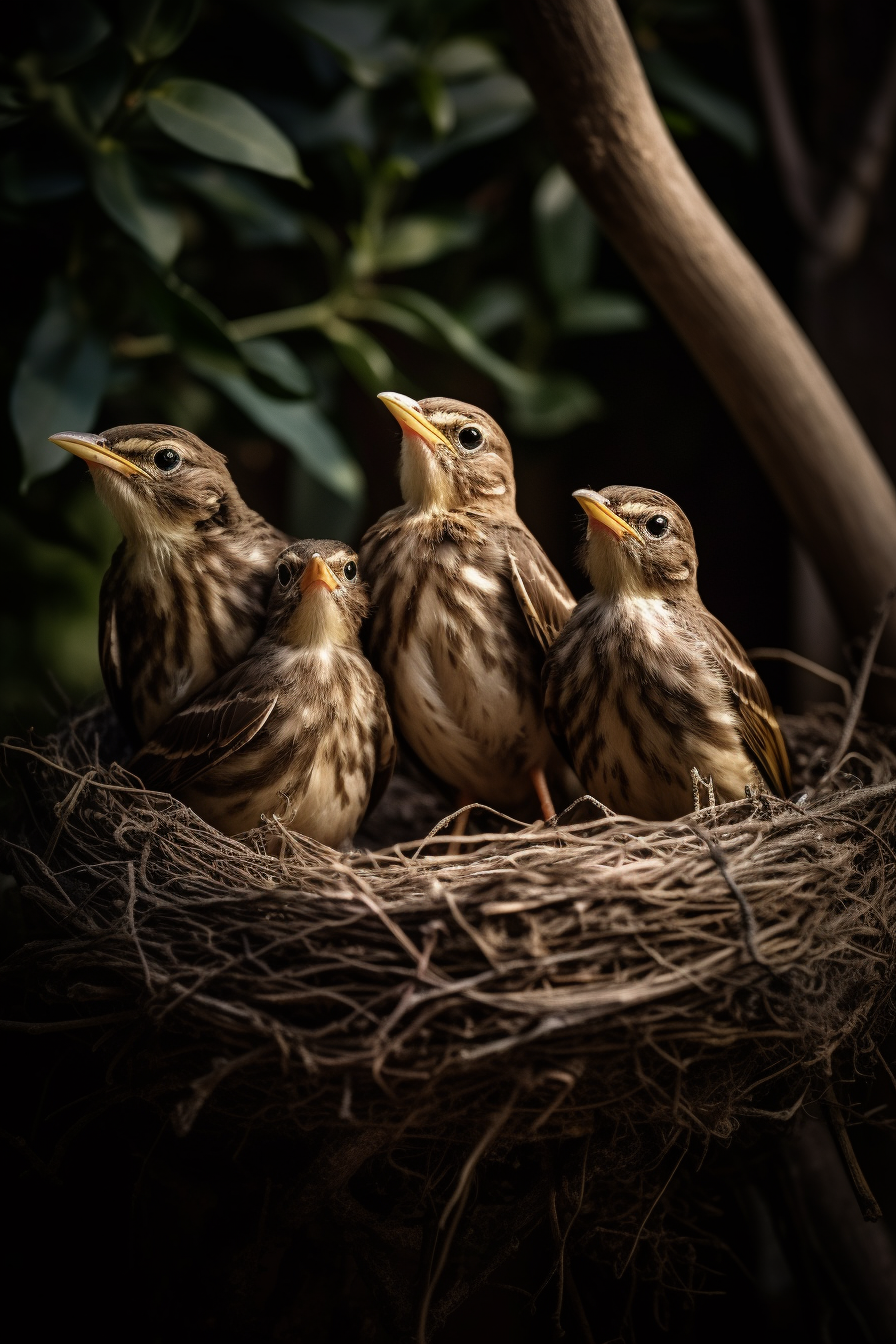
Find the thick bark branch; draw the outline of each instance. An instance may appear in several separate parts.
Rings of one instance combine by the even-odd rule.
[[[528,78],[563,161],[600,218],[606,233],[687,345],[747,439],[782,502],[794,528],[823,575],[848,630],[867,633],[877,605],[896,580],[896,491],[855,419],[812,347],[759,269],[724,224],[679,155],[653,102],[631,39],[613,0],[505,0],[505,13]],[[893,661],[896,644],[890,625],[883,661]]]
[[[766,0],[741,0],[741,6],[752,50],[754,65],[773,151],[777,163],[783,191],[793,217],[805,234],[811,237],[816,233],[820,222],[815,198],[813,165],[806,149],[793,108],[774,21]]]

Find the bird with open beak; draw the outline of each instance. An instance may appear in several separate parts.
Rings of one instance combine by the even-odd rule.
[[[114,516],[124,536],[102,583],[100,602],[100,662],[107,691],[120,720],[134,741],[144,741],[181,706],[243,657],[262,629],[275,558],[290,539],[245,505],[227,469],[225,458],[191,433],[169,425],[140,424],[115,427],[99,435],[69,432],[52,435],[51,441],[87,462],[98,496]]]
[[[176,715],[139,751],[128,767],[150,788],[168,791],[226,834],[239,834],[274,816],[291,829],[334,847],[353,834],[382,794],[393,771],[396,749],[382,682],[362,652],[359,631],[370,601],[359,576],[357,555],[341,541],[296,542],[278,557],[264,633],[239,663]]]
[[[546,775],[566,772],[544,723],[539,676],[544,656],[575,604],[570,592],[516,512],[511,444],[493,418],[474,406],[441,397],[417,402],[394,392],[379,396],[401,427],[400,480],[404,504],[386,514],[364,535],[360,559],[371,586],[374,610],[370,634],[370,655],[384,678],[397,727],[409,747],[430,771],[458,791],[460,803],[480,801],[511,812],[539,803],[546,819],[555,813]]]
[[[691,525],[679,506],[658,491],[615,485],[598,492],[582,488],[574,494],[589,520],[580,558],[594,590],[581,600],[550,652],[544,668],[545,714],[586,789],[613,810],[651,820],[673,819],[687,813],[694,797],[694,769],[704,781],[712,780],[715,798],[726,801],[744,797],[746,787],[764,785],[781,796],[792,789],[787,752],[767,691],[740,644],[704,606],[697,590],[697,558]]]

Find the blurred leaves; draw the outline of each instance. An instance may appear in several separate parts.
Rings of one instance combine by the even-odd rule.
[[[122,5],[123,33],[126,46],[137,64],[158,60],[170,55],[179,47],[195,23],[201,8],[201,0],[125,0]]]
[[[278,177],[292,179],[304,186],[310,185],[293,146],[278,128],[260,111],[240,95],[215,84],[202,80],[178,78],[168,80],[149,91],[146,104],[149,115],[161,130],[197,153],[260,171]]]
[[[173,262],[181,247],[181,228],[176,212],[164,201],[150,194],[143,181],[137,164],[121,143],[109,140],[101,144],[90,165],[91,186],[97,199],[111,219],[127,234],[138,243],[161,265],[166,267]]]
[[[43,201],[72,201],[67,268],[78,284],[56,281],[51,303],[26,343],[11,400],[29,480],[62,464],[44,436],[57,427],[86,428],[101,403],[157,406],[152,415],[182,415],[198,433],[211,418],[229,423],[231,408],[288,449],[306,478],[354,508],[363,480],[340,429],[340,369],[370,394],[387,385],[415,390],[400,362],[416,346],[448,351],[497,386],[516,433],[555,438],[600,413],[600,398],[588,380],[554,363],[571,340],[637,328],[646,318],[636,298],[593,288],[599,236],[594,218],[563,169],[547,161],[536,135],[514,171],[528,182],[532,216],[505,206],[500,192],[477,199],[463,155],[520,131],[533,113],[532,97],[489,34],[466,30],[462,6],[433,24],[413,7],[380,0],[272,0],[258,23],[269,24],[271,78],[215,56],[206,38],[244,20],[225,3],[213,16],[196,0],[124,0],[109,20],[86,0],[53,1],[53,40],[23,56],[0,101],[12,133],[42,117],[41,137],[16,139],[0,163],[0,192],[24,224]],[[237,293],[252,250],[283,249],[284,308],[266,313],[239,308],[232,322],[215,292]],[[296,188],[310,186],[297,150],[312,156],[322,185],[305,195]],[[535,257],[538,283],[518,260]],[[501,261],[509,239],[516,260]]]
[[[755,121],[743,105],[704,81],[683,62],[667,49],[659,47],[640,51],[645,71],[653,88],[658,95],[677,104],[701,123],[728,141],[747,157],[755,156],[758,151],[759,137]]]
[[[110,366],[107,346],[91,328],[71,289],[61,282],[53,283],[46,306],[30,334],[10,392],[10,415],[23,455],[23,487],[36,478],[65,464],[66,456],[55,444],[48,443],[48,435],[66,430],[92,430]]]

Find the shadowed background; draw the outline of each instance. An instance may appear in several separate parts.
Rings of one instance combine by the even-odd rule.
[[[11,392],[2,453],[4,559],[15,582],[5,585],[0,702],[5,729],[47,728],[67,695],[78,701],[100,686],[94,639],[97,585],[117,537],[82,468],[44,440],[49,432],[155,419],[184,425],[225,452],[247,501],[293,533],[358,537],[365,524],[398,500],[395,427],[372,397],[381,388],[462,397],[487,407],[509,429],[516,453],[521,512],[578,593],[583,585],[572,559],[580,528],[569,491],[584,484],[635,483],[661,489],[681,502],[696,528],[705,601],[747,646],[789,644],[832,662],[839,650],[804,577],[793,586],[791,550],[778,508],[713,393],[607,245],[541,131],[494,5],[479,2],[326,4],[303,0],[259,6],[134,2],[104,8],[84,2],[19,11],[8,35],[1,109],[5,147],[0,162],[5,270],[3,371]],[[820,283],[805,260],[811,248],[792,220],[766,138],[746,32],[736,3],[643,2],[626,10],[663,114],[705,189],[811,331],[885,460],[893,461],[894,256],[891,185],[884,183],[859,260]],[[822,198],[843,176],[890,33],[882,5],[790,5],[778,15],[786,64]],[[778,703],[827,694],[823,684],[763,665]]]
[[[840,643],[759,470],[702,376],[607,244],[543,135],[495,5],[477,0],[272,0],[268,3],[125,0],[123,4],[44,0],[7,15],[0,89],[0,225],[3,231],[2,369],[9,408],[0,451],[0,546],[5,574],[0,632],[0,729],[49,729],[64,705],[99,691],[95,617],[99,582],[118,537],[82,466],[45,441],[49,433],[155,420],[183,425],[226,453],[243,496],[274,523],[299,535],[358,537],[367,524],[398,501],[396,424],[374,398],[379,389],[465,398],[496,414],[515,446],[520,512],[579,595],[585,582],[573,563],[582,523],[571,490],[620,482],[656,487],[679,501],[695,526],[705,603],[747,645],[786,645],[835,663]],[[771,150],[742,11],[735,0],[643,0],[623,6],[666,121],[705,190],[809,330],[890,470],[896,468],[896,251],[892,173],[876,196],[860,256],[826,276],[813,267],[811,230],[797,224]],[[170,1239],[154,1320],[174,1338],[169,1310],[204,1242],[208,1274],[222,1220],[240,1213],[210,1155],[159,1130],[155,1117],[117,1113],[80,1139],[61,1203],[16,1173],[24,1245],[43,1246],[57,1265],[59,1305],[87,1299],[82,1260],[69,1257],[88,1204],[109,1230],[129,1226],[114,1272],[133,1267],[154,1237]],[[892,40],[889,8],[873,0],[796,0],[775,6],[783,57],[819,200],[825,201],[850,172],[850,155]],[[742,1282],[724,1306],[702,1303],[707,1339],[717,1329],[791,1340],[809,1337],[783,1287],[777,1242],[759,1228],[763,1308]],[[790,709],[830,689],[772,663],[761,666],[776,702]],[[65,1082],[54,1044],[27,1042],[22,1064]],[[19,1100],[9,1128],[24,1133],[52,1108],[35,1089]],[[93,1318],[120,1322],[126,1303],[115,1291]],[[229,1336],[187,1317],[182,1338]]]

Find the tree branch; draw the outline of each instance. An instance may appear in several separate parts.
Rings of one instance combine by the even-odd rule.
[[[875,199],[883,183],[893,148],[896,125],[896,30],[893,37],[880,84],[870,106],[846,175],[830,202],[815,240],[816,263],[824,276],[849,264],[861,251]],[[745,4],[761,3],[761,0],[744,0]]]
[[[715,211],[677,151],[653,101],[631,39],[613,0],[505,0],[505,13],[525,71],[565,165],[600,218],[607,235],[683,339],[740,428],[780,498],[795,531],[818,566],[848,630],[865,633],[896,569],[896,491],[856,420],[817,355],[764,276]],[[896,662],[892,622],[883,661]]]
[[[789,91],[774,19],[766,0],[741,0],[741,6],[751,46],[756,76],[773,150],[777,163],[783,190],[793,217],[806,235],[814,237],[821,225],[816,200],[814,169],[800,132]]]

